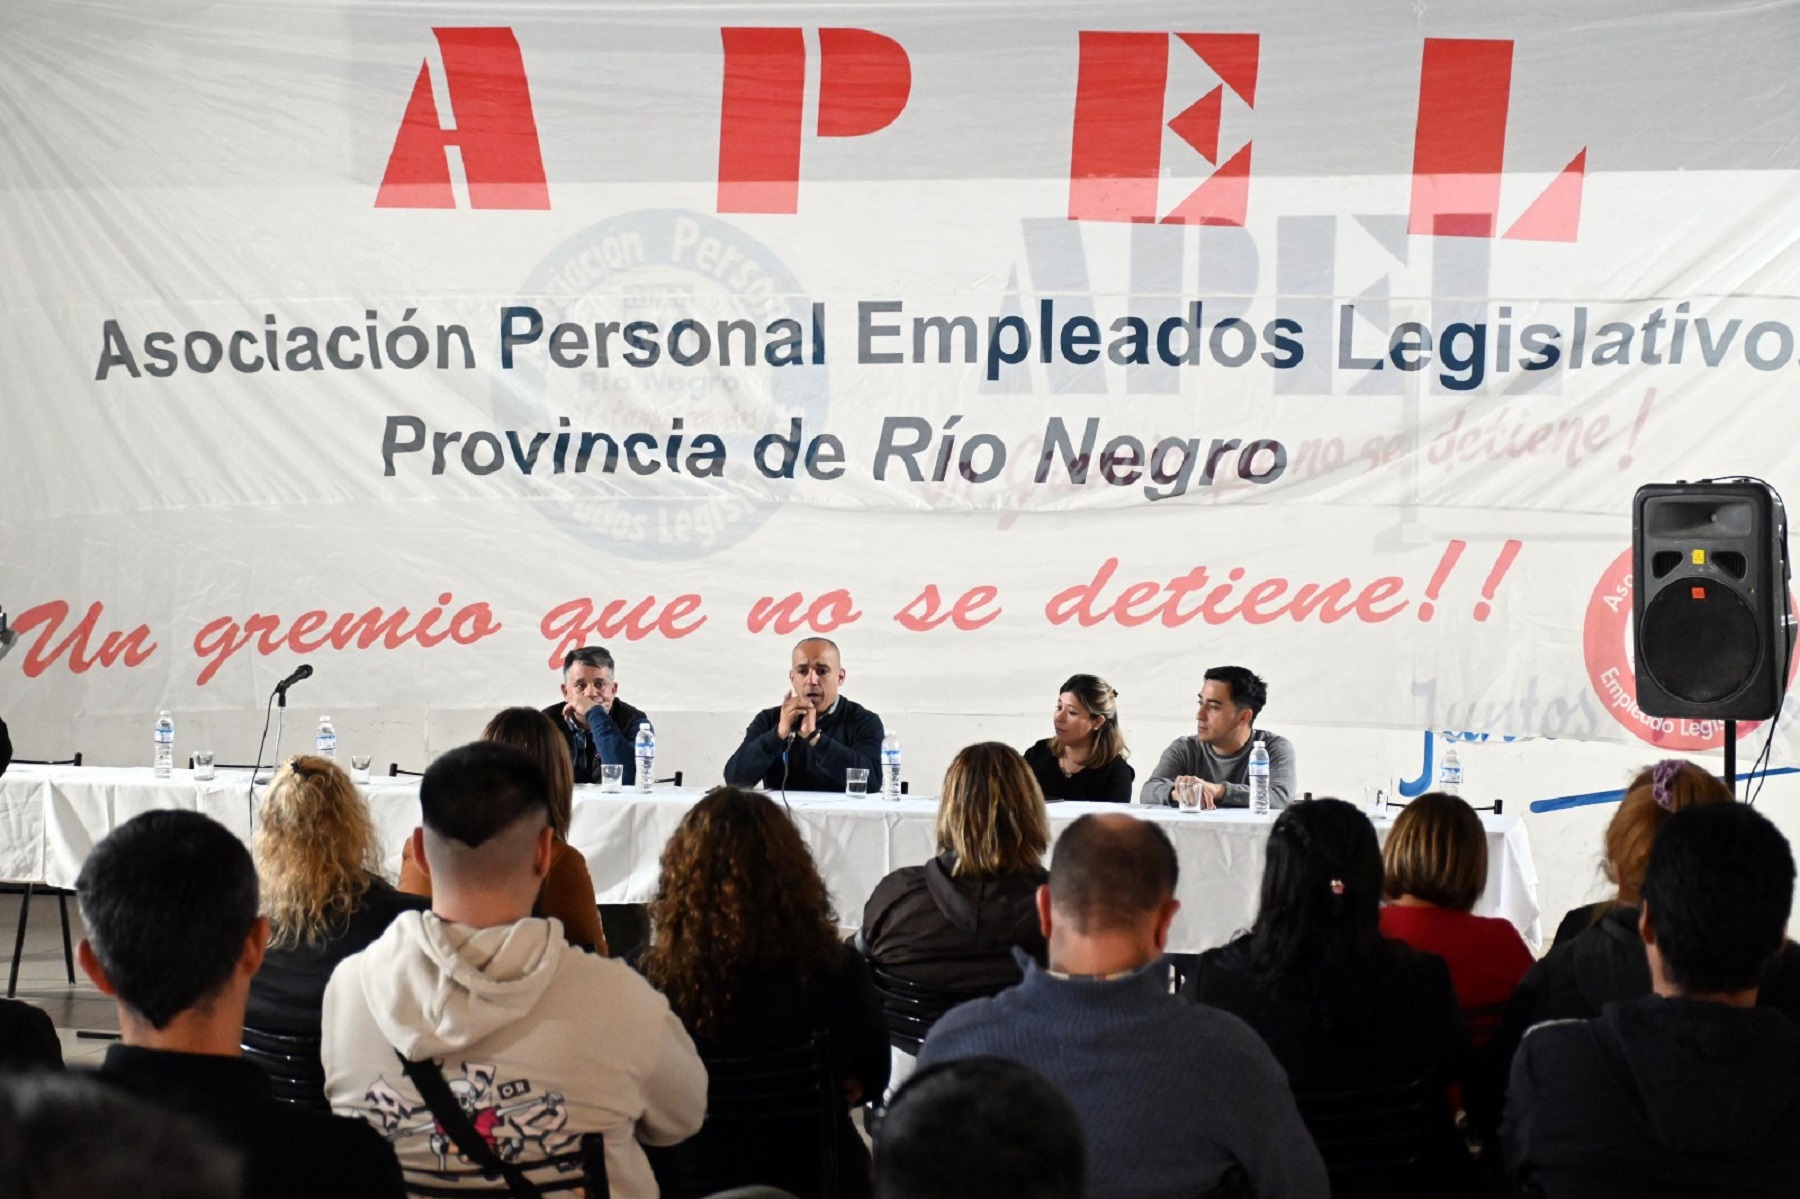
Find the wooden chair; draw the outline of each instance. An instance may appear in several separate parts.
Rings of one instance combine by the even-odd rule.
[[[320,1056],[320,1037],[316,1035],[286,1034],[246,1027],[240,1039],[243,1056],[260,1068],[269,1079],[275,1098],[280,1102],[321,1111],[330,1111],[324,1088],[325,1078]]]

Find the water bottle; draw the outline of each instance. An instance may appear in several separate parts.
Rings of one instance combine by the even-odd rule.
[[[154,728],[154,776],[160,778],[170,777],[172,767],[174,740],[174,723],[170,712],[166,710],[160,712]]]
[[[315,739],[315,751],[317,756],[330,760],[335,760],[337,737],[329,715],[321,715]]]
[[[638,727],[634,745],[636,765],[636,787],[639,792],[648,792],[652,791],[656,747],[653,729],[649,721],[644,721]]]
[[[1253,744],[1248,765],[1249,806],[1252,814],[1258,816],[1266,816],[1270,809],[1270,760],[1268,749],[1259,737]]]
[[[898,802],[901,797],[901,748],[899,738],[892,732],[885,734],[881,744],[882,794],[885,801]]]
[[[1454,796],[1460,796],[1463,779],[1463,769],[1455,746],[1452,742],[1445,750],[1440,763],[1437,789],[1441,792]]]

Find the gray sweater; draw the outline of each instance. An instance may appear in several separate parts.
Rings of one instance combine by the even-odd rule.
[[[1295,757],[1292,745],[1285,737],[1259,729],[1254,737],[1237,753],[1229,756],[1216,754],[1212,748],[1191,735],[1178,738],[1165,750],[1152,773],[1141,789],[1138,802],[1145,805],[1168,806],[1171,802],[1171,783],[1176,776],[1187,775],[1226,785],[1218,807],[1248,807],[1248,766],[1251,746],[1258,735],[1262,739],[1270,754],[1270,800],[1272,809],[1284,808],[1292,798],[1296,785]]]
[[[1295,1105],[1285,1074],[1263,1041],[1241,1019],[1217,1009],[1188,1003],[1169,993],[1167,965],[1160,960],[1130,974],[1104,980],[1056,977],[1017,953],[1025,972],[1023,983],[997,996],[960,1005],[937,1022],[920,1051],[919,1064],[990,1054],[1028,1065],[1043,1074],[1065,1094],[1081,1117],[1088,1145],[1090,1194],[1097,1199],[1188,1199],[1217,1185],[1234,1166],[1242,1170],[1257,1199],[1326,1199],[1330,1189],[1325,1168]]]

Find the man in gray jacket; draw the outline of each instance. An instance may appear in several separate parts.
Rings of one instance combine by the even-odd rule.
[[[1268,699],[1265,681],[1245,667],[1220,665],[1205,672],[1196,715],[1197,734],[1178,738],[1167,748],[1140,791],[1139,804],[1172,807],[1183,792],[1192,795],[1195,805],[1204,809],[1248,806],[1248,765],[1253,740],[1260,739],[1270,755],[1270,804],[1273,809],[1285,808],[1296,787],[1295,756],[1290,742],[1281,736],[1254,728],[1255,720]]]

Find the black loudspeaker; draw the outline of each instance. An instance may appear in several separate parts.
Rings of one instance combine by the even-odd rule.
[[[1783,700],[1796,633],[1788,598],[1787,532],[1784,505],[1772,487],[1759,480],[1645,485],[1636,492],[1633,509],[1633,605],[1637,704],[1647,715],[1722,720],[1762,720],[1776,716]]]

